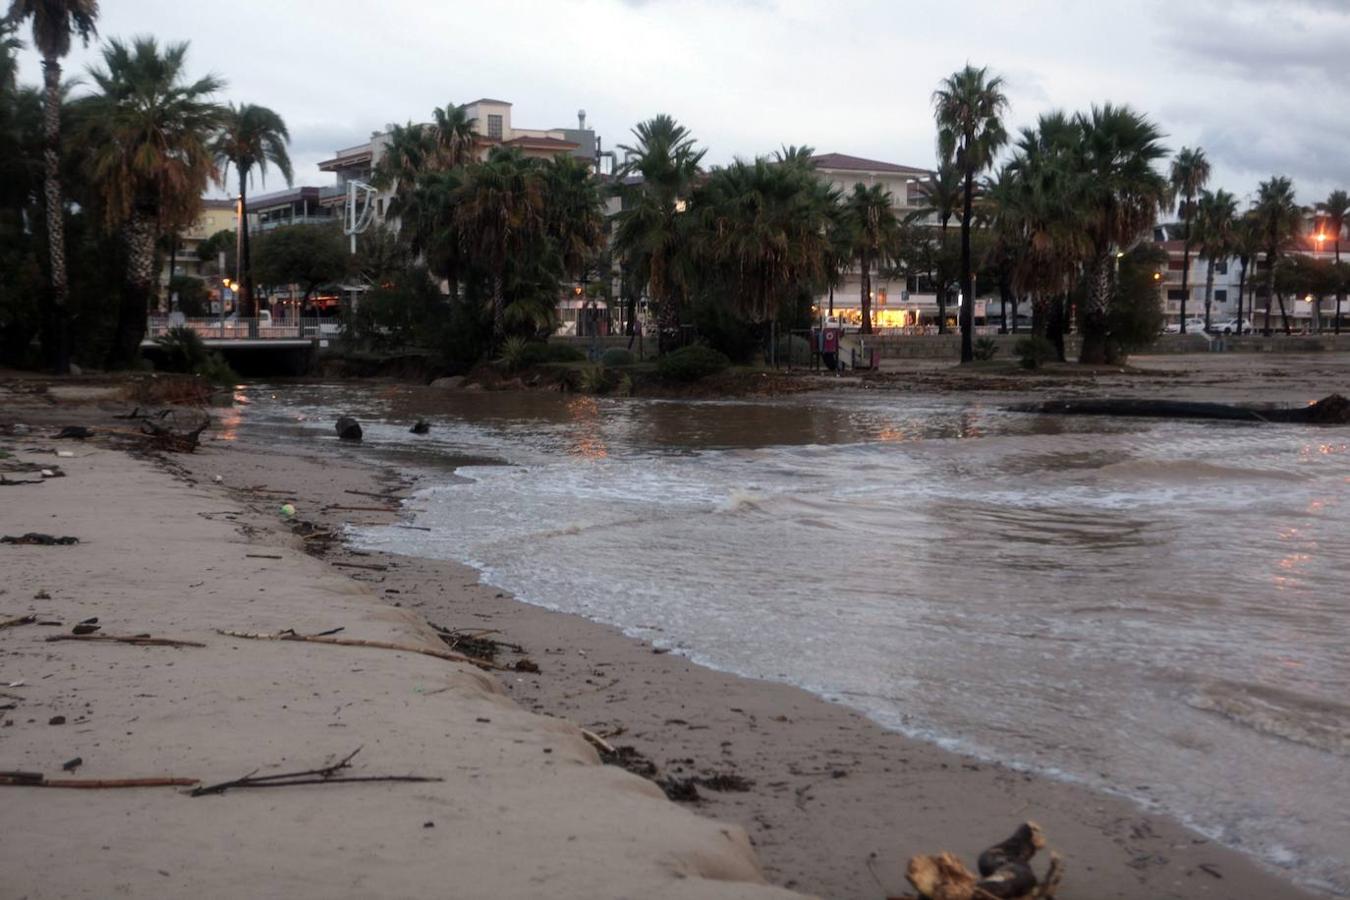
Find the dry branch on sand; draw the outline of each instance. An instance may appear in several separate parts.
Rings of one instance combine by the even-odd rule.
[[[261,788],[336,783],[373,782],[440,782],[444,779],[437,777],[406,775],[352,776],[338,776],[338,772],[349,767],[351,761],[362,748],[358,748],[334,764],[315,769],[264,776],[256,776],[256,771],[240,778],[194,789],[189,795],[195,797],[213,794],[222,794],[233,788]]]
[[[123,636],[102,634],[64,634],[45,637],[46,642],[69,641],[98,642],[120,643],[141,646],[194,647],[201,648],[207,645],[203,643],[184,640],[154,637],[148,634]]]
[[[302,635],[290,630],[274,633],[246,632],[216,629],[217,633],[225,636],[256,640],[271,640],[319,643],[333,645],[384,649],[421,654],[456,662],[466,662],[486,670],[505,670],[509,668],[490,661],[457,653],[412,645],[400,644],[391,642],[332,637],[324,635]]]
[[[200,779],[175,777],[161,777],[114,779],[48,779],[40,773],[16,771],[0,772],[0,786],[34,787],[80,789],[105,789],[174,786],[192,786],[200,783]]]
[[[982,852],[977,863],[979,874],[969,871],[958,857],[948,851],[933,856],[917,855],[909,860],[906,877],[918,893],[889,900],[1053,900],[1064,874],[1064,867],[1060,857],[1052,851],[1050,864],[1043,881],[1039,881],[1030,864],[1037,851],[1046,845],[1040,828],[1033,822],[1025,822],[1007,839]]]

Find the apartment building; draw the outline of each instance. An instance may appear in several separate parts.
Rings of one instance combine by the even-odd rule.
[[[198,259],[198,247],[207,239],[221,230],[235,231],[237,226],[236,201],[206,198],[202,200],[203,207],[199,218],[189,227],[172,236],[175,245],[164,259],[159,280],[163,294],[173,276],[203,277],[207,271],[214,271],[215,266]]]
[[[929,169],[858,157],[840,153],[827,153],[813,157],[818,176],[847,196],[857,183],[867,186],[880,185],[890,193],[896,216],[902,219],[911,217],[924,207],[923,183],[931,173]],[[927,330],[936,328],[939,312],[935,287],[927,282],[926,273],[907,273],[904,277],[888,278],[877,272],[872,272],[871,299],[873,324],[876,329],[906,329]],[[820,314],[832,315],[847,325],[861,324],[861,271],[848,272],[842,283],[817,299]],[[953,293],[947,314],[954,323],[958,307],[958,297]],[[977,321],[985,317],[984,301],[977,301],[975,312]]]

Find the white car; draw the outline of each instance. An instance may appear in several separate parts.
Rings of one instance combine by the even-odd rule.
[[[1253,333],[1253,327],[1250,318],[1243,318],[1240,323],[1237,317],[1223,321],[1216,321],[1211,324],[1210,332],[1214,334],[1234,334],[1239,333],[1239,323],[1241,333],[1246,334]]]
[[[1204,329],[1204,318],[1190,317],[1186,321],[1186,333],[1203,333]],[[1181,329],[1179,321],[1178,323],[1168,323],[1165,328],[1165,333],[1173,334],[1180,333]]]

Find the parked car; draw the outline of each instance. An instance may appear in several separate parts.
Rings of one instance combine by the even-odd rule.
[[[1194,332],[1199,333],[1203,333],[1204,329],[1204,322],[1203,318],[1195,317],[1189,317],[1186,321],[1186,333]],[[1181,329],[1179,321],[1178,323],[1168,323],[1164,329],[1165,333],[1172,334],[1180,333]]]
[[[1235,334],[1239,332],[1239,321],[1236,317],[1223,321],[1217,321],[1212,323],[1209,330],[1213,334]],[[1245,317],[1240,321],[1241,329],[1241,333],[1248,334],[1253,332],[1253,327],[1250,319]]]

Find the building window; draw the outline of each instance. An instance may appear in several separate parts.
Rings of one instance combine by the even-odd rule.
[[[500,140],[503,136],[503,116],[489,113],[488,118],[488,138]]]
[[[1225,258],[1224,260],[1219,260],[1215,262],[1215,274],[1226,275],[1228,272],[1228,262]]]
[[[1214,292],[1214,301],[1221,304],[1227,302],[1227,289],[1216,289]]]
[[[1168,265],[1168,269],[1171,271],[1182,271],[1184,267],[1182,260],[1169,260]]]
[[[1187,298],[1188,291],[1177,289],[1168,289],[1168,300],[1176,301],[1180,301]]]

